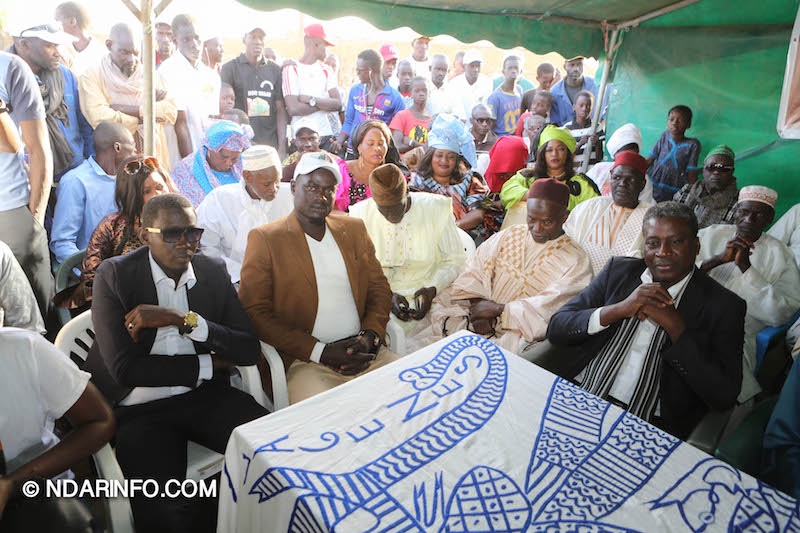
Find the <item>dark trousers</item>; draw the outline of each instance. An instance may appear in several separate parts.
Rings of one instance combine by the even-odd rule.
[[[156,479],[162,491],[169,479],[184,480],[187,466],[187,441],[191,440],[220,453],[224,453],[231,432],[238,426],[267,414],[266,410],[256,402],[252,396],[217,380],[207,382],[196,389],[184,394],[135,406],[119,407],[114,410],[117,418],[116,454],[126,479]],[[191,499],[147,498],[139,493],[131,502],[137,531],[148,532],[193,532],[216,531],[217,498]]]
[[[54,295],[54,281],[51,269],[47,235],[44,227],[35,220],[26,205],[18,208],[0,212],[0,239],[8,245],[27,276],[36,298],[49,335],[54,335],[58,327],[57,317],[52,299]]]

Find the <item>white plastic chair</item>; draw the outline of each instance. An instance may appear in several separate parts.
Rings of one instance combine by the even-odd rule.
[[[272,385],[273,397],[272,408],[272,412],[289,407],[288,389],[284,364],[276,349],[270,345],[262,341],[261,346],[262,353],[266,360],[269,366]],[[262,390],[262,395],[266,396]]]
[[[88,355],[89,350],[94,342],[94,333],[92,327],[91,310],[88,310],[68,322],[61,330],[56,339],[56,346],[72,357],[76,357],[85,361]],[[199,444],[190,441],[187,445],[187,467],[186,478],[199,481],[214,475],[222,470],[224,456]],[[244,391],[250,393],[265,408],[270,409],[271,405],[262,389],[258,369],[254,366],[237,367],[242,377]],[[105,470],[122,472],[110,447],[108,451],[102,457],[107,460],[111,456],[114,460],[114,466],[104,465]]]
[[[85,361],[89,350],[94,341],[94,333],[92,329],[91,311],[89,310],[70,321],[61,329],[55,340],[55,346],[71,357],[75,356]],[[127,497],[104,498],[105,512],[109,528],[115,533],[134,533],[134,523],[130,503]],[[124,482],[124,476],[110,445],[106,444],[92,456],[98,478],[120,483]]]
[[[460,228],[457,228],[460,237],[465,250],[467,260],[471,259],[475,254],[476,250],[476,246],[474,241],[470,235],[465,231]]]

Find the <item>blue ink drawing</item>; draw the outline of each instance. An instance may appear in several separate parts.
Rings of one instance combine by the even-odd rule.
[[[417,519],[419,514],[404,508],[388,491],[391,487],[437,459],[464,439],[481,429],[493,416],[503,400],[507,384],[507,363],[503,351],[483,337],[468,335],[454,340],[442,348],[435,357],[424,365],[401,372],[398,378],[418,391],[426,391],[437,385],[462,352],[470,348],[478,348],[487,365],[486,375],[461,403],[443,414],[407,440],[380,457],[351,472],[333,474],[285,467],[268,468],[253,484],[249,492],[264,502],[288,490],[299,490],[288,530],[292,533],[308,533],[369,531],[375,533],[392,531],[425,532],[427,527]],[[465,486],[476,486],[483,482],[474,476],[479,473],[497,482],[503,474],[485,467],[479,467],[460,481]],[[502,513],[515,512],[525,501],[509,494],[514,503],[504,505]],[[491,529],[463,529],[463,531],[522,531],[512,527],[505,517],[502,527]],[[516,487],[510,479],[504,478],[501,483]],[[456,509],[451,497],[452,512],[464,513]],[[520,510],[520,515],[530,511]]]
[[[529,466],[525,486],[525,490],[532,505],[533,522],[540,525],[546,522],[564,524],[593,523],[612,513],[649,481],[671,453],[680,445],[680,440],[648,424],[626,412],[616,418],[604,436],[603,432],[604,420],[609,412],[610,404],[561,379],[557,379],[551,390]]]
[[[686,525],[695,533],[701,533],[713,525],[718,530],[724,529],[730,532],[775,533],[800,533],[800,503],[757,480],[742,476],[740,472],[723,462],[713,458],[708,458],[698,463],[659,498],[651,502],[651,509],[676,507]]]

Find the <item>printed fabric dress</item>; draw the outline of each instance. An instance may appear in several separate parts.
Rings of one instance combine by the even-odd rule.
[[[688,181],[688,172],[698,170],[698,160],[701,149],[701,143],[696,139],[687,138],[684,142],[674,143],[669,132],[665,131],[649,153],[655,160],[648,173],[653,186],[653,197],[656,202],[672,200],[675,195]]]

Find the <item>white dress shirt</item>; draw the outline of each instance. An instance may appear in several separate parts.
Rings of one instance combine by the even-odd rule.
[[[189,312],[187,290],[192,288],[197,282],[191,262],[176,285],[173,279],[168,277],[154,259],[151,252],[147,252],[156,289],[159,306],[176,308],[185,313]],[[158,327],[150,353],[162,356],[173,356],[181,354],[197,354],[193,341],[204,343],[208,338],[208,325],[204,318],[198,315],[198,325],[189,335],[181,335],[177,326]],[[125,406],[136,405],[189,392],[192,388],[184,386],[164,386],[160,387],[135,387],[119,404]],[[210,354],[197,355],[199,362],[198,386],[204,381],[212,378],[214,372]]]
[[[614,382],[609,392],[609,396],[625,404],[629,404],[644,365],[649,346],[659,326],[649,318],[639,323],[627,353]],[[681,298],[694,272],[692,272],[666,290],[675,301],[675,307],[677,308]],[[600,322],[600,314],[604,307],[595,310],[590,317],[587,332],[591,335],[597,334],[610,326],[603,326]],[[641,275],[642,284],[653,283],[652,273],[647,268]],[[585,369],[576,377],[576,381],[582,384],[585,373]],[[657,415],[660,410],[660,403],[656,410]]]
[[[471,116],[473,107],[480,103],[486,103],[493,90],[493,84],[490,78],[481,74],[474,84],[470,85],[466,79],[465,74],[460,74],[447,83],[448,93],[453,103],[453,112],[463,121],[468,120]]]
[[[318,364],[326,344],[358,334],[361,329],[360,318],[353,295],[347,270],[341,251],[327,226],[325,234],[320,242],[305,234],[312,260],[317,284],[318,303],[315,321],[312,334],[318,341],[311,353],[310,359]]]
[[[233,283],[239,283],[241,270],[250,230],[278,219],[289,214],[293,209],[293,202],[289,184],[281,184],[274,200],[268,201],[251,198],[247,192],[245,180],[215,188],[207,195],[197,209],[198,226],[205,229],[201,241],[202,251],[207,255],[219,257],[225,261],[227,270]]]

